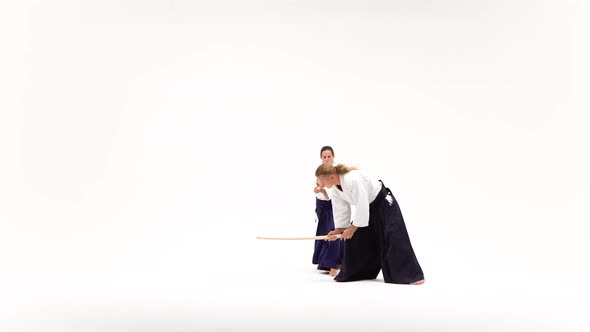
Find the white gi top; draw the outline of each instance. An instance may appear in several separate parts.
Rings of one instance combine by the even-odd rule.
[[[356,169],[346,174],[339,176],[341,184],[342,192],[335,186],[332,187],[331,196],[335,227],[338,228],[346,228],[351,225],[351,205],[356,205],[356,213],[352,220],[352,224],[358,227],[364,227],[368,226],[369,220],[369,205],[377,196],[381,189],[382,183],[371,178]]]

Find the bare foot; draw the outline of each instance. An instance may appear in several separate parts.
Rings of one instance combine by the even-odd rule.
[[[336,276],[338,272],[337,269],[333,268],[331,268],[329,274],[329,275],[333,277]]]
[[[409,284],[411,285],[420,285],[424,284],[425,280],[423,279],[412,283]]]

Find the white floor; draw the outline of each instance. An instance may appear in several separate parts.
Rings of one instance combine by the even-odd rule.
[[[422,286],[412,286],[385,284],[380,277],[374,281],[336,283],[324,272],[318,271],[309,262],[311,241],[263,241],[252,238],[231,241],[236,249],[233,253],[211,256],[189,253],[163,261],[154,260],[134,261],[115,267],[108,264],[83,271],[61,271],[52,275],[46,273],[40,278],[29,276],[30,280],[11,280],[18,288],[12,288],[4,281],[2,329],[9,331],[201,331],[220,329],[242,331],[301,330],[444,331],[586,331],[590,325],[587,313],[588,286],[584,283],[589,273],[582,274],[575,267],[570,271],[553,271],[549,266],[543,271],[535,271],[524,262],[521,268],[492,261],[477,261],[474,256],[456,257],[435,248],[417,248],[428,281]]]

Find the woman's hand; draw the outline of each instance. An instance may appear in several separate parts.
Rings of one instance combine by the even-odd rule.
[[[346,229],[342,232],[341,239],[346,240],[347,240],[353,237],[354,234],[358,227],[352,225]]]
[[[330,199],[329,198],[326,191],[322,187],[318,186],[317,185],[314,189],[314,193],[316,193],[316,194],[321,192],[326,199]]]
[[[327,236],[326,240],[331,241],[337,240],[336,235],[340,234],[345,230],[341,228],[336,228],[335,230],[331,231],[327,234]]]

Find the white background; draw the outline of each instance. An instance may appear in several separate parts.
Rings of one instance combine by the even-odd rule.
[[[588,234],[590,187],[588,141],[590,75],[589,6],[585,1],[546,0],[250,1],[129,0],[73,1],[2,1],[0,9],[0,328],[7,331],[198,331],[216,329],[241,330],[517,331],[588,331]],[[256,241],[255,235],[304,236],[315,235],[313,177],[322,145],[333,145],[337,161],[359,167],[385,181],[400,203],[413,244],[428,281],[422,286],[389,285],[379,280],[337,284],[311,264],[313,241]]]

